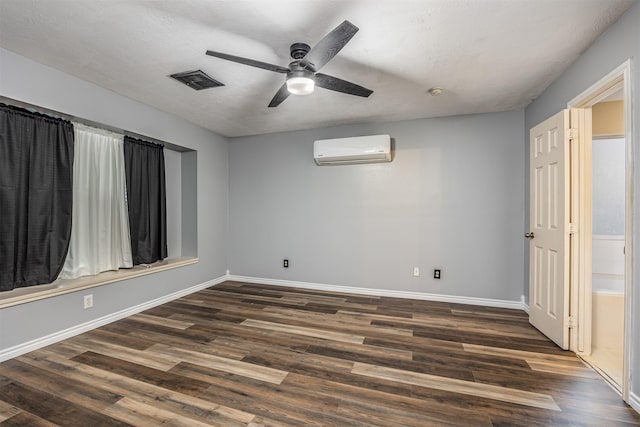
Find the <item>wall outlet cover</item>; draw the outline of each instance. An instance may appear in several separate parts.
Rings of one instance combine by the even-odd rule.
[[[91,294],[87,295],[85,295],[83,299],[83,303],[84,309],[87,309],[93,307],[93,295]]]

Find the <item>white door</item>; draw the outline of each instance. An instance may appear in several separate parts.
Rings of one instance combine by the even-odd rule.
[[[564,110],[531,129],[530,134],[530,229],[526,236],[530,239],[530,323],[542,332],[563,349],[569,348],[569,242],[570,195],[569,110]]]

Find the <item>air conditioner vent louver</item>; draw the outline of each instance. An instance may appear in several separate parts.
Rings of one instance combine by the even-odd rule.
[[[183,72],[170,75],[170,77],[175,79],[181,82],[195,90],[200,90],[222,86],[224,86],[224,84],[212,78],[205,73],[201,70],[195,70],[191,71]]]

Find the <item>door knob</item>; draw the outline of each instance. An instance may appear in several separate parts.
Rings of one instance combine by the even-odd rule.
[[[524,237],[528,239],[533,239],[534,237],[534,233],[532,232],[528,232],[524,234]]]

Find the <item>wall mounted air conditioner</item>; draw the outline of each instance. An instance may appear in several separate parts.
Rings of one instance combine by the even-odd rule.
[[[319,140],[314,141],[314,159],[317,165],[322,165],[353,164],[365,163],[389,162],[392,160],[391,153],[391,139],[389,135],[374,135],[372,136],[365,136],[346,138]]]

